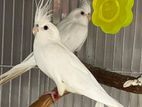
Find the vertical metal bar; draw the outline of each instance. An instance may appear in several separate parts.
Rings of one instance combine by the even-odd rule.
[[[131,62],[132,66],[131,68],[134,72],[135,70],[139,71],[140,69],[140,60],[141,50],[141,46],[142,46],[140,33],[142,33],[139,31],[142,31],[138,28],[142,25],[139,24],[141,19],[140,17],[139,19],[139,0],[136,0],[136,12],[135,21],[136,19],[135,23],[135,27],[134,40],[133,50],[132,59],[132,64]]]
[[[14,24],[15,20],[14,22],[15,18],[14,16],[15,14],[15,0],[13,0],[13,12],[12,16],[13,14],[12,19],[12,35],[11,48],[11,62],[10,64],[12,67],[13,63],[13,49],[14,35]],[[12,81],[10,81],[10,85],[9,94],[9,107],[11,107],[11,96],[12,98],[11,94],[12,90],[11,92],[12,88]]]
[[[137,29],[138,17],[138,5],[139,1],[138,3],[139,0],[137,0],[135,1],[136,5],[136,11],[135,22],[135,26],[134,30],[135,28],[134,32],[135,30],[134,35],[134,40],[132,54],[132,59],[131,66],[131,70],[134,71],[133,66],[134,68],[134,62],[135,64],[134,60],[135,56],[135,49],[136,47],[135,48],[136,44],[137,31],[136,33]],[[133,106],[131,107],[135,106],[135,107],[139,105],[137,105],[138,101],[138,95],[134,94],[130,94],[130,106]]]
[[[31,78],[31,71],[30,69],[29,74],[28,87],[28,101],[27,99],[28,103],[27,101],[28,107],[30,104],[30,99],[31,93],[30,95],[31,89],[31,80],[30,82]]]
[[[95,41],[94,45],[96,46],[93,46],[94,48],[93,47],[94,51],[93,50],[94,53],[93,58],[94,62],[93,60],[93,65],[96,65],[96,50],[98,37],[98,27],[93,25],[92,26],[92,27],[96,27],[96,32],[94,33],[93,29],[92,32],[93,37],[94,35],[94,40],[92,41]],[[91,107],[94,107],[96,103],[96,101],[92,100],[92,104]],[[94,10],[93,9],[93,11],[94,11]]]
[[[23,0],[21,1],[23,1],[22,10],[22,24],[21,29],[22,27],[21,38],[21,50],[20,55],[21,53],[20,57],[20,61],[22,61],[23,51],[23,38],[24,24],[24,10],[25,6],[24,8],[25,4],[24,6],[25,1]],[[19,78],[19,93],[17,94],[19,94],[18,107],[20,107],[21,101],[21,75]]]
[[[125,72],[125,68],[124,70],[125,66],[124,63],[125,65],[125,57],[124,59],[125,55],[125,42],[126,38],[125,29],[123,31],[123,38],[122,51],[122,58],[121,56],[122,60],[122,72]],[[124,99],[124,93],[127,97],[127,93],[125,93],[122,91],[120,91],[120,98],[119,99],[122,105],[123,104],[124,104],[123,100],[124,101],[123,97]],[[126,97],[125,96],[125,98],[126,98]]]
[[[3,58],[4,52],[3,54],[4,46],[4,34],[5,22],[5,0],[3,0],[3,15],[2,19],[3,19],[2,32],[2,39],[1,43],[2,41],[1,50],[2,48],[1,55],[1,64],[3,64]],[[2,67],[1,70],[2,72]]]
[[[97,63],[96,59],[97,55],[97,47],[98,43],[97,45],[98,37],[99,36],[98,33],[99,32],[98,29],[100,28],[97,27],[96,31],[97,29],[96,33],[96,37],[95,46],[95,53],[94,60],[95,60],[94,62],[95,66]]]
[[[104,64],[102,65],[103,68],[107,68],[108,69],[107,67],[108,67],[108,65],[106,65],[106,61],[108,60],[106,58],[107,58],[107,41],[108,41],[108,38],[110,38],[108,36],[111,36],[105,33],[103,36],[104,36],[104,51],[103,52],[104,52],[103,57],[104,58],[102,63]],[[103,86],[104,89],[110,94],[112,89],[111,87]],[[110,68],[109,68],[110,69]]]
[[[138,8],[139,6],[139,12],[138,15],[139,13],[139,18],[142,19],[141,12],[142,10],[142,6],[141,8],[142,1],[139,1],[138,5],[139,3]],[[137,95],[139,96],[138,101],[138,107],[142,107],[142,95]],[[141,47],[141,55],[140,68],[140,74],[142,74],[142,45]],[[140,26],[142,24],[142,20],[140,22]],[[140,34],[141,34],[142,37],[142,30]],[[139,25],[138,27],[140,27]],[[140,28],[140,30],[141,30],[141,29]],[[141,39],[142,41],[142,38]]]
[[[13,11],[12,24],[12,36],[11,49],[11,67],[13,64],[13,51],[14,45],[13,47],[14,37],[14,29],[15,17],[15,0],[13,0]]]
[[[122,49],[122,58],[121,56],[122,60],[122,71],[124,71],[124,66],[123,68],[124,64],[124,54],[125,44],[124,46],[125,40],[125,34],[123,34],[123,38]]]
[[[4,61],[3,57],[4,53],[3,54],[4,50],[4,35],[5,21],[5,0],[3,0],[3,14],[2,21],[3,19],[2,26],[2,39],[1,43],[2,41],[1,48],[1,64],[3,64],[3,59]],[[0,86],[1,92],[0,90],[0,95],[1,99],[0,97],[1,100],[2,98],[2,86]],[[3,68],[0,69],[2,75]],[[0,105],[2,107],[2,103],[0,99]]]
[[[115,70],[115,60],[116,54],[115,56],[116,52],[116,36],[118,35],[113,35],[115,36],[114,39],[114,47],[113,54],[113,58],[112,69]]]
[[[117,36],[121,36],[116,34],[115,33],[114,41],[114,45],[113,56],[112,68],[115,72],[116,69],[115,66],[115,58],[117,57],[116,54],[116,50],[117,42],[116,44],[117,38]],[[120,95],[120,91],[114,88],[112,88],[112,96],[117,100],[119,100]],[[117,62],[118,62],[118,61],[117,60]]]
[[[109,35],[105,34],[104,37],[104,54],[103,67],[107,66],[106,65],[105,63],[106,61],[105,62],[106,58],[105,60],[106,56],[106,50],[107,40],[107,36]]]
[[[40,80],[41,75],[41,71],[39,69],[38,72],[38,98],[40,95],[40,83],[41,81],[40,82],[41,78]]]
[[[31,101],[30,100],[31,92],[30,94],[31,90],[31,73],[32,71],[30,69],[29,74],[29,84],[28,82],[29,91],[28,89],[29,95],[28,100],[28,104],[29,106]],[[32,16],[31,14],[32,18],[30,19],[34,19],[34,0],[32,0],[32,14],[31,12]],[[33,46],[32,42],[33,44],[32,39],[32,31],[31,33],[30,37],[31,35],[30,42],[30,52],[32,52],[32,46]],[[32,30],[33,25],[33,21],[32,20],[31,28]],[[39,86],[39,88],[40,88],[40,87]]]
[[[134,56],[134,52],[136,41],[136,36],[137,32],[136,34],[137,24],[137,18],[138,12],[137,14],[138,10],[137,12],[138,2],[138,0],[136,3],[136,14],[135,18],[136,16],[135,21],[135,25],[134,30],[135,28],[134,32],[135,30],[134,35],[134,39],[132,52],[132,56],[131,69],[133,72],[133,64]]]

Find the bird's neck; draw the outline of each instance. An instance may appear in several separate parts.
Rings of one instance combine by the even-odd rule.
[[[74,20],[74,24],[75,23],[83,27],[88,27],[89,21],[87,20],[83,21],[79,20]]]
[[[73,16],[71,16],[69,17],[68,15],[68,19],[69,23],[75,23],[80,25],[84,27],[88,27],[89,21],[87,18],[85,18],[82,20],[83,19],[79,20],[81,19],[77,19]]]
[[[55,42],[60,43],[61,41],[60,37],[57,36],[53,38],[52,36],[54,35],[52,35],[38,34],[35,36],[34,42],[34,46],[38,47],[36,46],[40,47],[44,46],[43,47],[48,45],[52,43],[57,43]]]

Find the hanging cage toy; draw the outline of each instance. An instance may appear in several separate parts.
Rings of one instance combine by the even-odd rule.
[[[92,21],[94,25],[99,26],[102,30],[103,32],[111,34],[115,34],[119,32],[119,30],[123,27],[125,27],[131,24],[133,17],[132,9],[134,2],[134,0],[93,0],[93,5],[92,3],[94,11],[92,17]]]

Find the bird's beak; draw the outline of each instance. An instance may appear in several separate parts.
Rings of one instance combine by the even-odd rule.
[[[35,26],[32,30],[32,31],[34,35],[38,32],[39,32],[39,29],[36,27]]]
[[[87,16],[85,17],[87,17],[90,22],[91,18],[91,14],[89,13],[85,15]]]

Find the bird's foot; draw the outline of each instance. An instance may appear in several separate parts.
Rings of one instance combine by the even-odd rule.
[[[126,81],[123,85],[124,89],[125,88],[132,86],[142,86],[142,75],[137,78],[138,79],[130,80]]]
[[[52,98],[53,102],[56,102],[60,97],[59,93],[58,93],[57,89],[55,89],[50,92],[45,92],[44,95],[50,95]]]

